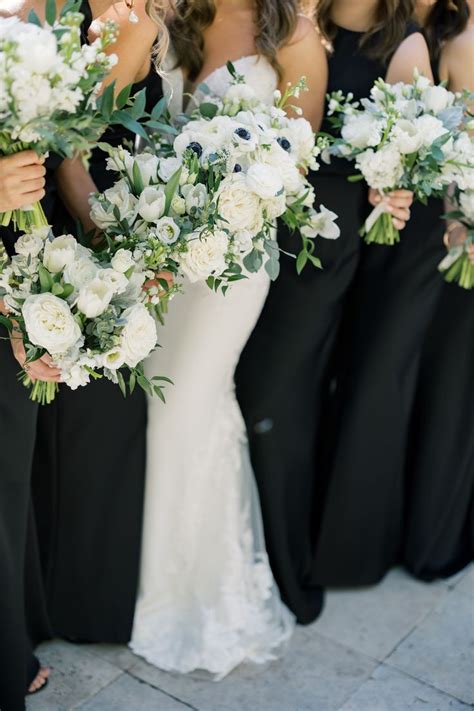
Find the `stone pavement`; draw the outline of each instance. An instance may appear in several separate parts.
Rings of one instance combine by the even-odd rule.
[[[51,682],[44,692],[28,701],[28,711],[179,711],[364,711],[466,711],[474,706],[474,565],[450,580],[427,585],[415,581],[399,570],[393,570],[379,586],[362,590],[329,593],[325,611],[320,620],[310,627],[299,628],[281,659],[265,667],[241,667],[223,681],[217,683],[198,676],[183,677],[159,671],[133,655],[124,647],[105,645],[76,646],[59,641],[44,644],[40,651],[42,660],[53,668]]]

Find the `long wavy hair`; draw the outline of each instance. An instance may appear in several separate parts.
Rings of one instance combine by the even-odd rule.
[[[386,62],[394,53],[405,37],[407,22],[411,19],[414,8],[413,0],[379,0],[373,26],[363,35],[360,45],[366,55],[382,62]],[[331,44],[337,35],[337,27],[331,18],[334,0],[319,0],[316,7],[316,21],[324,38]]]
[[[470,8],[467,0],[437,0],[432,7],[426,19],[424,26],[424,30],[430,53],[432,60],[438,60],[443,46],[448,41],[454,38],[463,32],[466,28],[469,22],[470,16]]]
[[[177,65],[183,68],[188,77],[193,80],[198,76],[202,68],[204,59],[204,44],[203,31],[213,23],[216,13],[216,5],[214,0],[175,0],[175,11],[168,25],[171,39],[177,58]],[[255,42],[258,53],[266,58],[280,75],[281,69],[278,62],[277,55],[279,48],[285,45],[293,35],[296,27],[299,9],[299,0],[254,0],[255,10]]]
[[[153,48],[153,59],[158,70],[159,70],[162,62],[166,54],[169,44],[169,32],[165,21],[168,8],[168,3],[164,0],[146,0],[146,11],[149,16],[156,24],[158,28],[158,33],[156,41]]]

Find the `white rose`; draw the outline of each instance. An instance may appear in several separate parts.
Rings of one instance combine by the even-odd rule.
[[[234,232],[245,230],[249,231],[253,236],[260,232],[263,226],[263,212],[261,202],[259,198],[254,192],[249,189],[245,176],[241,173],[236,173],[225,178],[220,185],[216,197],[218,208],[218,212],[222,220],[222,227]]]
[[[302,227],[301,232],[305,237],[313,238],[320,236],[326,239],[337,239],[340,235],[340,227],[334,222],[338,217],[338,215],[321,205],[319,214],[315,211],[312,212],[310,224]]]
[[[181,162],[178,158],[174,157],[167,158],[163,158],[159,161],[158,174],[161,180],[162,180],[166,183],[170,180],[173,175],[178,171],[181,166]]]
[[[203,281],[213,274],[218,275],[222,274],[225,270],[227,265],[225,258],[229,248],[229,241],[226,233],[221,230],[215,230],[214,233],[205,232],[201,234],[197,232],[191,234],[188,238],[187,252],[181,255],[181,269],[191,282]]]
[[[417,153],[423,144],[423,137],[417,125],[412,121],[400,119],[392,130],[391,135],[392,142],[396,144],[399,151],[403,154]]]
[[[454,103],[454,94],[441,86],[429,86],[423,91],[422,100],[427,111],[436,114],[438,114],[450,106]]]
[[[122,319],[127,322],[121,333],[120,340],[120,346],[126,365],[133,368],[146,358],[157,345],[157,333],[155,321],[143,304],[136,304],[123,312]]]
[[[135,156],[125,155],[125,162],[128,174],[133,181],[133,166],[136,165],[139,170],[144,186],[148,186],[152,182],[156,182],[159,160],[157,156],[149,153],[142,153]]]
[[[106,190],[102,195],[100,201],[93,196],[90,198],[91,210],[90,214],[93,221],[99,228],[104,229],[117,222],[113,212],[114,207],[118,208],[121,220],[127,220],[130,224],[134,221],[137,215],[137,198],[131,193],[126,181],[122,178],[113,187]]]
[[[50,293],[29,296],[23,304],[22,311],[29,340],[34,344],[44,349],[53,356],[66,353],[70,349],[81,339],[81,330],[73,316],[67,303]]]
[[[172,199],[170,208],[173,213],[178,216],[183,216],[186,212],[186,201],[182,197],[177,194],[175,194]]]
[[[283,183],[277,171],[271,166],[260,163],[253,163],[249,169],[246,176],[247,186],[263,200],[269,200],[276,197],[280,193],[282,193],[284,188]]]
[[[359,149],[376,146],[380,143],[382,137],[383,123],[367,112],[357,115],[351,115],[347,117],[341,130],[342,137],[348,144],[354,148]]]
[[[88,258],[82,257],[75,260],[65,268],[63,276],[65,282],[71,284],[76,290],[80,289],[95,278],[98,270],[98,265]]]
[[[52,240],[45,243],[43,258],[43,265],[52,273],[58,273],[73,262],[76,256],[76,252],[78,243],[72,235],[62,235]]]
[[[274,142],[269,150],[259,150],[258,155],[259,161],[271,166],[276,174],[281,178],[285,191],[291,194],[299,193],[304,183],[304,178],[298,169],[295,162],[294,158],[285,151],[278,143]]]
[[[135,262],[132,254],[130,250],[124,249],[122,248],[117,251],[111,260],[111,265],[113,269],[119,272],[124,273],[135,266]]]
[[[96,278],[105,283],[112,290],[113,294],[121,294],[125,292],[128,286],[128,279],[123,273],[112,268],[103,268],[98,271]]]
[[[256,98],[255,90],[248,84],[241,83],[239,84],[235,84],[229,87],[224,97],[224,102],[229,103],[236,103],[247,102],[251,101]]]
[[[207,189],[202,183],[197,185],[187,185],[183,186],[181,191],[184,198],[187,212],[190,213],[193,208],[203,209],[206,204],[208,197]]]
[[[170,217],[162,217],[156,224],[154,231],[154,233],[161,242],[167,245],[174,244],[180,235],[180,229],[174,220]]]
[[[239,253],[243,254],[247,254],[251,252],[253,248],[253,242],[252,235],[247,231],[239,231],[234,236],[234,242],[237,248]]]
[[[263,206],[266,216],[267,220],[273,221],[279,217],[284,214],[287,208],[286,197],[284,193],[274,198],[264,201]]]
[[[29,257],[33,258],[37,257],[43,248],[44,244],[44,239],[38,234],[33,231],[32,232],[21,235],[17,240],[15,244],[15,252],[25,257]]]
[[[140,196],[138,203],[138,212],[142,218],[148,222],[154,222],[163,216],[166,202],[166,196],[162,188],[154,187],[151,186],[144,189]]]
[[[114,294],[109,284],[98,278],[96,278],[81,288],[77,302],[77,308],[88,318],[93,319],[104,313],[108,307]]]

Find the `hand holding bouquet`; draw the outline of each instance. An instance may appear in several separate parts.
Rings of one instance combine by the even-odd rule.
[[[93,378],[106,377],[119,385],[124,393],[128,390],[122,370],[129,370],[128,387],[131,393],[137,383],[151,394],[163,395],[159,381],[168,379],[158,377],[148,380],[143,373],[142,362],[157,345],[156,325],[145,304],[142,286],[147,276],[138,269],[128,254],[119,250],[109,262],[100,262],[92,251],[80,245],[72,235],[62,235],[54,238],[48,227],[34,229],[20,237],[16,243],[16,254],[0,273],[0,295],[9,314],[0,316],[0,321],[14,336],[23,338],[28,364],[48,354],[61,372],[62,381],[72,389],[85,385]],[[31,398],[43,404],[52,402],[59,386],[56,382],[32,381],[26,371],[21,375],[25,385],[31,388]]]
[[[416,199],[425,204],[429,196],[442,197],[452,182],[469,170],[468,158],[465,154],[465,144],[470,140],[465,130],[469,119],[467,107],[468,96],[450,92],[442,86],[434,86],[425,78],[415,73],[413,84],[390,85],[381,79],[374,84],[370,99],[355,102],[338,92],[330,97],[329,108],[335,127],[340,128],[340,138],[334,139],[323,136],[319,145],[326,147],[329,141],[329,153],[353,161],[360,174],[353,179],[365,179],[369,186],[384,193],[397,189],[412,190]],[[399,241],[399,232],[394,226],[391,216],[385,212],[386,206],[382,201],[370,215],[360,232],[367,243],[392,245]]]
[[[120,173],[120,180],[110,189],[91,198],[91,218],[105,234],[111,251],[122,248],[130,250],[135,260],[152,272],[171,271],[179,281],[184,275],[191,281],[206,281],[211,288],[226,290],[231,283],[246,277],[246,272],[256,272],[264,265],[270,277],[276,280],[279,270],[279,250],[275,238],[275,221],[280,217],[294,230],[300,229],[303,245],[296,264],[300,272],[308,260],[320,267],[314,252],[314,238],[319,235],[334,239],[340,232],[334,222],[336,215],[323,208],[319,214],[313,209],[314,191],[304,175],[308,168],[317,168],[315,138],[308,121],[286,117],[284,109],[294,92],[290,88],[283,98],[278,92],[275,106],[263,105],[230,65],[234,80],[223,99],[204,101],[177,134],[172,143],[165,135],[155,136],[146,151],[134,157],[124,149],[109,149],[108,168]]]
[[[450,246],[449,252],[439,265],[439,269],[444,275],[445,281],[457,283],[464,289],[474,289],[474,190],[458,191],[457,198],[458,209],[451,212],[447,217],[459,220],[466,232],[465,240],[460,244]]]

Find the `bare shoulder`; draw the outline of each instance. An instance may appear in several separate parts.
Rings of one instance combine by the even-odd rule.
[[[137,16],[138,22],[134,23],[129,21],[130,12],[130,8],[122,1],[112,4],[107,3],[108,7],[95,19],[101,22],[112,21],[118,26],[119,34],[119,39],[131,38],[135,38],[139,41],[145,41],[146,38],[152,41],[158,32],[158,28],[155,22],[151,19],[146,11],[146,0],[136,0],[132,9]],[[94,23],[89,30],[90,39],[94,39]]]
[[[449,41],[444,48],[441,56],[440,67],[443,78],[447,78],[450,88],[455,91],[459,91],[465,88],[474,91],[474,26],[469,26],[466,30],[457,37]]]
[[[303,15],[299,15],[297,19],[296,25],[293,33],[286,44],[287,48],[301,43],[319,41],[319,36],[315,24],[307,17]]]
[[[428,47],[426,41],[421,32],[415,32],[404,39],[399,46],[392,59],[389,66],[386,78],[389,83],[404,82],[411,83],[413,80],[413,74],[415,69],[425,76],[432,80],[432,73]]]
[[[447,43],[443,51],[447,59],[470,61],[472,62],[474,58],[474,25],[469,25],[464,32],[459,35],[448,42]]]

